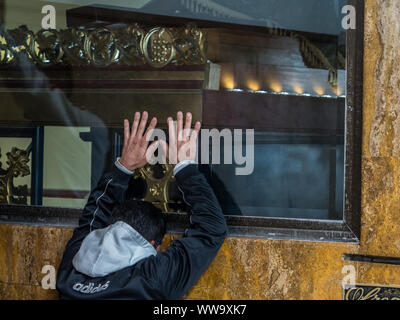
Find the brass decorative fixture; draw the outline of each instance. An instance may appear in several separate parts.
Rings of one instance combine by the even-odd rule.
[[[170,198],[169,191],[171,183],[174,179],[173,174],[173,169],[172,165],[165,164],[163,165],[159,165],[159,168],[161,168],[161,172],[157,176],[155,173],[155,167],[149,164],[135,171],[134,178],[135,179],[141,178],[145,180],[146,184],[147,184],[145,194],[142,200],[148,201],[152,203],[161,210],[165,212],[169,212],[176,211],[169,206],[172,200]]]
[[[11,151],[6,154],[8,159],[6,163],[8,166],[7,170],[2,168],[2,164],[0,161],[0,203],[15,204],[27,204],[28,189],[27,185],[18,186],[14,186],[14,178],[26,176],[30,174],[30,170],[28,165],[29,159],[29,151],[19,149],[14,147]]]
[[[58,30],[50,29],[42,29],[35,33],[24,26],[4,32],[0,32],[0,65],[8,65],[13,63],[18,55],[24,53],[39,66],[69,65],[74,66],[87,66],[106,67],[113,64],[131,66],[149,65],[156,68],[161,68],[169,64],[182,65],[197,65],[207,63],[207,42],[205,34],[192,23],[184,27],[172,28],[163,27],[145,28],[137,24],[113,24],[102,26],[85,26]],[[268,34],[278,36],[296,38],[299,42],[299,48],[305,65],[311,68],[325,69],[329,71],[329,82],[333,88],[337,88],[338,69],[345,69],[345,58],[338,52],[338,66],[334,66],[320,49],[303,35],[297,32],[281,28],[273,25],[265,29]]]
[[[61,30],[43,29],[35,33],[24,26],[4,32],[0,32],[0,64],[7,65],[13,63],[19,54],[26,53],[29,58],[40,66],[51,66],[59,64],[77,66],[84,66],[91,65],[99,67],[105,67],[111,64],[134,66],[148,64],[157,68],[161,68],[169,64],[186,65],[206,64],[207,41],[202,31],[192,24],[179,28],[173,28],[157,27],[149,29],[143,28],[137,24],[130,25],[119,24],[113,25],[90,27],[70,28]]]

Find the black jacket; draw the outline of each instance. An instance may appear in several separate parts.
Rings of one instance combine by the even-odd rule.
[[[171,245],[166,251],[156,254],[149,251],[146,257],[138,261],[133,258],[134,263],[123,268],[102,276],[94,276],[89,272],[83,273],[76,270],[73,263],[74,258],[80,250],[82,243],[97,233],[110,236],[110,232],[103,231],[110,227],[109,220],[113,209],[115,205],[124,201],[130,176],[115,167],[112,172],[103,176],[98,185],[91,194],[80,218],[79,223],[67,245],[57,275],[57,289],[60,294],[60,298],[69,299],[180,299],[198,280],[215,257],[227,234],[227,226],[219,204],[211,188],[202,174],[195,165],[189,165],[176,174],[176,179],[185,201],[190,206],[190,227],[181,238],[173,241]],[[120,239],[113,239],[114,247],[118,248]],[[146,241],[139,239],[134,245],[143,245]],[[90,260],[91,250],[82,253]],[[132,227],[128,232],[136,232]],[[129,234],[120,237],[130,238]],[[105,239],[101,239],[98,243],[102,244]],[[129,246],[128,250],[136,250]],[[100,255],[108,254],[103,251]]]

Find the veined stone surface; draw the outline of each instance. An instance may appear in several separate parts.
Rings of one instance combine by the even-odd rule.
[[[400,2],[395,0],[378,0],[375,7],[371,5],[367,6],[366,39],[366,44],[368,49],[372,49],[366,52],[370,59],[375,59],[374,63],[366,67],[366,69],[374,67],[373,76],[374,81],[373,88],[375,106],[372,121],[370,125],[371,129],[369,136],[370,153],[372,157],[391,156],[400,157],[400,44],[400,23],[399,19],[400,11]],[[366,70],[370,78],[372,70]],[[373,21],[374,19],[376,23],[369,23]]]

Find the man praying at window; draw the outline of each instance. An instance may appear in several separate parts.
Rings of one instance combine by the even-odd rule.
[[[156,127],[157,119],[153,118],[145,131],[149,114],[136,112],[131,128],[128,120],[124,120],[124,143],[121,157],[116,160],[113,170],[102,177],[97,186],[91,193],[72,237],[67,244],[57,275],[57,289],[62,299],[180,299],[197,281],[215,257],[227,234],[227,226],[220,206],[211,188],[195,163],[196,155],[186,150],[197,150],[189,147],[195,145],[201,124],[197,121],[191,133],[192,115],[187,113],[184,125],[182,112],[178,112],[176,129],[172,118],[168,118],[169,138],[169,147],[165,142],[155,141],[149,145],[148,133]],[[173,172],[184,201],[190,209],[190,226],[181,238],[176,239],[166,251],[160,252],[160,246],[166,231],[165,215],[150,202],[126,199],[126,192],[133,172],[147,164],[149,157],[162,144],[166,153],[168,148],[174,147],[177,151]]]

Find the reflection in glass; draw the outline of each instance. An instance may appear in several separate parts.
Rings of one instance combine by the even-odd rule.
[[[333,220],[338,220],[342,217],[343,197],[343,188],[340,182],[344,180],[343,164],[344,160],[343,147],[343,139],[335,139],[326,136],[275,134],[265,133],[256,135],[254,171],[252,175],[235,176],[235,162],[232,166],[224,164],[207,166],[203,166],[202,169],[213,187],[225,214],[234,215],[262,216],[288,218],[299,218]]]
[[[124,118],[131,119],[135,111],[149,110],[150,116],[158,116],[160,128],[166,128],[166,118],[179,110],[192,112],[194,120],[200,120],[205,128],[254,129],[256,133],[254,172],[248,176],[235,176],[235,165],[205,165],[201,167],[212,185],[227,215],[236,215],[339,220],[343,216],[344,140],[346,34],[341,25],[341,8],[346,4],[346,0],[253,0],[249,1],[205,0],[162,0],[112,1],[97,1],[97,6],[90,6],[90,1],[67,0],[49,1],[56,9],[56,30],[41,30],[43,1],[5,0],[0,5],[1,26],[0,33],[0,110],[1,131],[5,132],[19,128],[27,128],[31,135],[0,135],[2,174],[6,169],[4,156],[15,147],[25,151],[36,140],[27,165],[31,173],[15,179],[14,185],[23,185],[27,204],[81,208],[102,174],[111,168],[122,147],[121,125]],[[166,211],[183,211],[182,202],[167,169],[157,167],[138,172],[130,196],[149,199]],[[151,180],[153,175],[159,176],[160,181]]]

